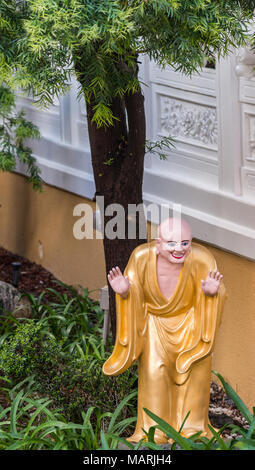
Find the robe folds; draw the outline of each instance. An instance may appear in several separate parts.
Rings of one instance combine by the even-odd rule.
[[[131,440],[137,441],[145,436],[142,429],[148,430],[151,425],[155,424],[142,409],[146,408],[159,416],[177,429],[181,426],[187,412],[191,412],[183,428],[183,434],[189,435],[200,430],[208,436],[208,417],[211,356],[225,298],[225,289],[222,281],[218,293],[213,297],[206,296],[201,289],[201,280],[206,279],[209,271],[217,268],[214,257],[206,248],[196,243],[192,243],[191,251],[186,258],[181,269],[178,281],[172,296],[166,300],[160,290],[157,278],[157,264],[156,241],[138,246],[132,253],[124,273],[125,276],[129,276],[130,288],[128,296],[125,300],[116,294],[117,328],[115,345],[111,355],[103,366],[103,372],[107,375],[117,375],[123,372],[138,360],[138,416],[136,430]],[[162,435],[157,442],[164,442]]]

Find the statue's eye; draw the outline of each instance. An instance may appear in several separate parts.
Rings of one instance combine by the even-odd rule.
[[[182,241],[182,244],[184,247],[188,245],[190,243],[188,241],[184,241],[183,243]]]
[[[172,241],[171,241],[167,243],[170,248],[171,246],[171,248],[176,246],[176,242]]]

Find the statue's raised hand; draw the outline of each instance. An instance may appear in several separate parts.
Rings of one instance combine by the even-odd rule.
[[[107,277],[110,284],[115,293],[119,294],[121,297],[126,298],[128,295],[129,290],[130,286],[129,280],[127,275],[124,277],[119,267],[116,267],[111,269]]]
[[[221,280],[224,277],[217,270],[213,271],[210,270],[210,271],[206,279],[201,281],[201,288],[205,295],[212,296],[216,295],[219,289]]]

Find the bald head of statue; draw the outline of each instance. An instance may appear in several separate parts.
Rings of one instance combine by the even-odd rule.
[[[157,255],[163,259],[168,261],[170,263],[179,264],[183,264],[191,249],[192,234],[190,226],[187,221],[181,218],[170,218],[163,221],[158,228],[158,235],[156,239]]]

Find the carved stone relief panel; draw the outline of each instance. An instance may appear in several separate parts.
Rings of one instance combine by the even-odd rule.
[[[177,140],[186,141],[193,145],[201,144],[217,150],[218,139],[217,118],[216,108],[196,103],[189,102],[171,97],[161,95],[159,99],[160,113],[160,134],[174,136]]]
[[[255,116],[250,116],[249,123],[249,131],[250,137],[249,135],[250,152],[249,159],[254,160],[255,163]]]
[[[243,103],[242,106],[242,123],[243,121],[242,130],[243,152],[243,166],[249,166],[255,169],[255,107],[249,104]]]
[[[242,130],[242,141],[243,153],[241,173],[243,193],[244,197],[252,198],[254,201],[255,193],[255,109],[254,105],[243,103],[242,106],[242,119],[243,123]]]

